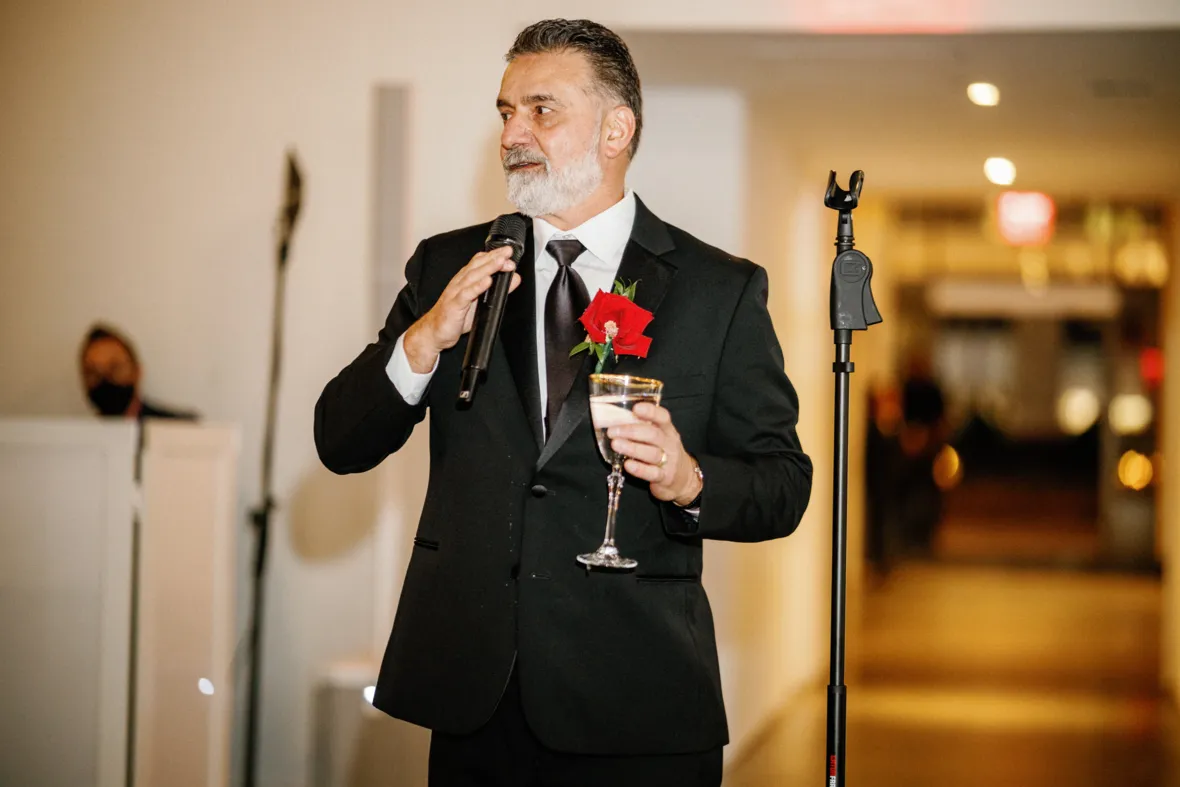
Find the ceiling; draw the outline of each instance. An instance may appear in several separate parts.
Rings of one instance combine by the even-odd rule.
[[[990,156],[1010,157],[1018,167],[1015,188],[1044,190],[1063,198],[1180,198],[1180,30],[1173,31],[1026,33],[912,36],[842,36],[757,34],[626,33],[645,85],[723,86],[741,89],[749,96],[755,111],[771,119],[793,154],[814,171],[864,169],[868,186],[897,193],[978,195],[994,189],[983,177],[983,161]],[[999,107],[982,108],[967,101],[966,85],[977,80],[995,83],[1002,93]]]

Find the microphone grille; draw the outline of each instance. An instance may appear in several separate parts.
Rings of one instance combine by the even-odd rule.
[[[504,236],[518,241],[523,244],[527,231],[527,224],[523,216],[518,213],[500,215],[493,221],[488,234],[489,238],[493,236]]]

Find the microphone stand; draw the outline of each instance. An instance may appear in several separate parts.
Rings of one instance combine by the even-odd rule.
[[[836,242],[837,254],[833,263],[830,293],[830,317],[836,351],[833,369],[836,376],[834,455],[832,588],[831,609],[830,681],[827,693],[827,740],[825,770],[827,787],[845,787],[846,709],[846,688],[844,684],[845,624],[849,416],[849,385],[854,366],[851,360],[852,330],[862,330],[882,321],[871,294],[872,263],[866,255],[854,249],[852,210],[857,207],[863,183],[863,171],[857,170],[851,175],[849,192],[835,184],[836,172],[830,171],[824,205],[839,212]]]
[[[293,152],[287,151],[286,202],[280,214],[276,252],[277,269],[272,327],[271,359],[261,470],[261,503],[250,511],[251,521],[256,532],[252,577],[253,587],[251,620],[249,634],[250,649],[249,676],[244,772],[244,787],[254,787],[257,776],[258,726],[261,679],[261,640],[264,604],[264,582],[267,560],[271,513],[275,507],[272,489],[274,436],[282,352],[284,302],[287,263],[292,235],[301,204],[302,178]]]

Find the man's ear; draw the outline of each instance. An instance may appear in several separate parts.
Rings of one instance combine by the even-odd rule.
[[[625,154],[629,148],[635,132],[635,115],[631,109],[623,105],[619,105],[608,111],[604,121],[603,146],[606,157],[613,159]]]

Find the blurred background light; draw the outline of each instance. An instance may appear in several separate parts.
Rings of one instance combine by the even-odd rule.
[[[1115,219],[1113,209],[1107,204],[1100,203],[1091,206],[1087,209],[1084,223],[1086,236],[1091,242],[1100,246],[1109,244],[1113,241]]]
[[[958,453],[951,445],[944,445],[935,458],[933,469],[934,481],[939,488],[946,491],[956,487],[962,479],[962,463]]]
[[[208,696],[212,696],[214,694],[215,690],[214,686],[211,681],[206,678],[201,678],[198,682],[198,688],[201,694]]]
[[[1121,246],[1116,254],[1114,262],[1115,273],[1122,282],[1129,285],[1145,285],[1160,288],[1166,283],[1169,269],[1167,252],[1163,244],[1156,238],[1130,241]]]
[[[1052,238],[1055,226],[1056,206],[1052,199],[1046,194],[1038,192],[1004,191],[997,199],[997,217],[999,233],[1006,244],[1020,246],[1045,244]]]
[[[1019,254],[1019,265],[1021,280],[1027,290],[1036,293],[1042,292],[1048,287],[1050,276],[1048,258],[1044,251],[1034,248],[1022,248]]]
[[[1012,184],[1015,180],[1016,174],[1016,169],[1014,163],[1006,158],[998,157],[991,157],[986,160],[984,166],[984,171],[985,175],[990,182],[997,185],[1007,186]]]
[[[999,89],[991,83],[977,82],[969,85],[967,89],[967,94],[970,100],[976,105],[990,107],[995,106],[999,103],[1000,97]]]
[[[1145,489],[1152,481],[1154,472],[1151,460],[1146,456],[1136,451],[1131,450],[1123,454],[1118,464],[1118,479],[1126,488],[1138,491]]]
[[[1164,362],[1163,353],[1159,347],[1147,347],[1142,349],[1139,360],[1140,376],[1144,384],[1151,388],[1157,387],[1162,383]]]
[[[1108,409],[1108,417],[1112,430],[1120,436],[1142,434],[1151,423],[1154,414],[1151,401],[1141,394],[1120,394],[1113,398]]]
[[[1101,410],[1099,399],[1095,392],[1089,388],[1073,387],[1064,391],[1058,399],[1056,415],[1059,427],[1067,434],[1076,436],[1085,432],[1097,421]]]

